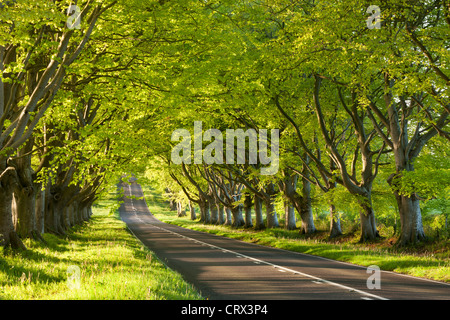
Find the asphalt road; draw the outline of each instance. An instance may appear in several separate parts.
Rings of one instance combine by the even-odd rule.
[[[184,279],[199,289],[203,297],[213,300],[359,300],[401,300],[405,299],[436,300],[450,299],[450,285],[443,283],[384,271],[380,271],[379,288],[368,288],[368,278],[375,274],[364,267],[309,255],[276,249],[195,231],[164,223],[158,220],[150,213],[144,200],[138,200],[125,197],[124,201],[119,210],[121,218],[136,237],[159,257],[167,266],[183,275]],[[141,188],[137,183],[123,184],[125,196],[133,195],[139,197],[143,196]],[[378,283],[370,279],[369,285]]]

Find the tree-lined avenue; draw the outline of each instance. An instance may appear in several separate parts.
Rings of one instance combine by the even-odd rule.
[[[247,299],[251,300],[264,299],[324,299],[328,300],[341,299],[359,299],[374,300],[397,299],[450,299],[450,285],[443,283],[387,272],[381,272],[381,289],[367,289],[367,279],[371,274],[366,272],[366,268],[309,255],[271,248],[195,231],[164,223],[156,219],[149,211],[145,200],[136,198],[143,197],[141,186],[135,182],[122,184],[124,191],[124,201],[119,210],[122,219],[135,236],[146,246],[157,254],[169,267],[182,274],[185,279],[195,285],[206,298],[213,299]]]

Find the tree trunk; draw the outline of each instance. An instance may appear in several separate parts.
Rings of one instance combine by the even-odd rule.
[[[26,249],[25,245],[24,245],[17,234],[14,229],[12,212],[13,192],[13,187],[11,179],[4,176],[2,180],[0,180],[0,245],[6,248],[10,247],[13,249]]]
[[[83,206],[82,209],[82,213],[83,221],[85,222],[89,221],[90,214],[89,213],[90,207]]]
[[[80,204],[77,200],[74,204],[73,202],[73,224],[76,225],[82,224],[81,223],[81,221],[80,216],[81,216],[79,212],[80,212]]]
[[[73,204],[73,215],[74,225],[81,225],[83,221],[82,203],[75,201]]]
[[[80,196],[80,187],[71,183],[73,174],[76,170],[74,166],[70,165],[69,166],[60,168],[54,183],[50,180],[49,185],[46,189],[46,209],[44,221],[45,223],[45,231],[51,233],[58,235],[66,235],[67,228],[64,209],[74,201],[76,201],[76,195]]]
[[[274,201],[271,198],[270,200],[266,200],[264,201],[266,208],[266,212],[267,226],[268,228],[272,228],[279,227],[279,224],[275,207]]]
[[[53,194],[51,193],[50,189],[47,189],[46,200],[45,199],[46,205],[45,216],[44,220],[45,232],[54,234],[59,235],[64,235],[66,234],[64,230],[62,225],[61,218],[63,214],[63,207],[59,201],[61,197],[59,193]]]
[[[66,206],[62,208],[62,218],[61,220],[64,230],[68,230],[72,227],[71,223],[70,218],[71,220],[70,214],[71,216],[71,206]]]
[[[75,201],[65,208],[66,214],[65,212],[66,218],[66,224],[68,228],[71,228],[77,224],[75,219],[76,215],[76,212],[78,208],[78,203]]]
[[[177,209],[177,202],[175,200],[171,199],[170,201],[169,199],[169,206],[171,211],[176,211]]]
[[[35,208],[36,226],[36,230],[41,234],[45,233],[44,232],[44,225],[45,205],[45,192],[44,190],[40,190],[37,195]]]
[[[218,212],[219,218],[219,225],[223,225],[225,222],[225,209],[223,205],[221,204],[219,204]]]
[[[186,213],[183,207],[183,205],[181,201],[180,201],[176,203],[177,207],[177,215],[178,217],[182,217],[186,216]]]
[[[397,245],[403,246],[417,243],[426,239],[426,236],[423,229],[420,205],[420,201],[415,194],[409,195],[400,194],[397,190],[398,188],[395,182],[395,177],[401,176],[397,174],[393,174],[388,179],[388,183],[393,187],[393,191],[397,204],[400,217],[401,229],[400,236],[397,241]],[[413,170],[412,165],[407,168]]]
[[[302,178],[302,184],[303,186],[302,191],[302,195],[300,203],[300,215],[302,223],[300,233],[305,234],[311,234],[317,231],[314,224],[313,213],[311,202],[311,184],[307,179]]]
[[[308,200],[307,196],[302,198],[300,215],[302,223],[301,226],[300,233],[305,234],[311,234],[317,231],[314,224],[313,213],[310,199]]]
[[[312,234],[316,232],[317,231],[315,227],[314,222],[311,204],[307,202],[306,203],[302,203],[302,209],[300,213],[301,221],[302,221],[300,231],[301,234]]]
[[[425,240],[426,238],[423,228],[421,216],[420,202],[414,195],[410,197],[396,193],[397,202],[399,203],[399,209],[401,225],[401,234],[398,240],[397,244],[402,246],[419,242]]]
[[[63,227],[62,221],[63,210],[57,205],[53,204],[49,204],[47,208],[47,210],[45,218],[45,232],[50,233],[57,235],[66,235],[66,233]]]
[[[82,207],[80,203],[77,203],[77,204],[74,211],[74,221],[76,225],[81,225],[83,221],[83,218]]]
[[[219,204],[219,224],[221,225],[225,223],[225,207],[221,204]]]
[[[225,207],[226,216],[226,220],[225,225],[232,225],[232,211],[229,207]]]
[[[195,208],[192,202],[193,201],[189,201],[189,205],[190,217],[191,220],[196,220],[197,217],[196,216]]]
[[[255,228],[256,230],[260,230],[265,229],[265,225],[262,211],[262,207],[263,203],[262,199],[255,194],[254,197],[254,201],[255,221]]]
[[[209,202],[204,202],[200,204],[200,207],[202,219],[201,221],[205,224],[209,224],[211,222],[211,218],[210,211]]]
[[[204,223],[205,219],[205,203],[201,202],[199,202],[200,215],[200,219],[199,221],[203,223]]]
[[[199,200],[198,204],[200,209],[200,216],[201,214],[200,222],[204,223],[205,224],[209,224],[211,220],[209,204],[210,202],[206,197],[201,194],[199,194]]]
[[[245,216],[245,228],[249,228],[253,227],[252,216],[251,212],[252,208],[252,198],[250,194],[245,194],[244,208]]]
[[[389,127],[389,132],[391,137],[395,162],[396,172],[387,179],[392,188],[397,201],[400,216],[401,228],[401,233],[397,243],[399,245],[403,245],[414,244],[426,238],[423,229],[420,208],[420,202],[414,193],[409,195],[399,194],[395,179],[393,178],[400,178],[403,171],[414,171],[413,161],[418,156],[426,142],[435,134],[428,134],[427,140],[419,139],[415,136],[410,140],[408,136],[409,131],[408,126],[408,122],[399,115],[398,105],[394,100],[392,94],[386,92],[385,97],[386,105],[388,105]],[[390,84],[390,79],[386,73],[385,78],[386,85]]]
[[[14,193],[12,209],[14,223],[15,229],[19,237],[23,239],[27,238],[31,238],[37,240],[39,239],[38,232],[36,224],[35,210],[36,196],[36,190],[32,187],[28,187],[24,188],[18,188]]]
[[[267,193],[269,197],[267,197],[269,198],[264,200],[266,208],[266,212],[267,226],[268,228],[272,228],[279,227],[279,224],[277,214],[275,209],[275,205],[274,200],[276,193],[275,188],[273,183],[269,183],[266,189],[266,193]]]
[[[296,207],[300,213],[300,197],[296,191],[298,179],[298,174],[291,174],[287,171],[285,178],[280,181],[279,185],[284,195],[284,200],[285,222],[285,229],[290,230],[296,230],[296,220],[295,211]]]
[[[366,201],[360,203],[361,207],[360,212],[360,217],[361,233],[360,242],[372,241],[376,240],[379,236],[376,225],[375,216],[372,206],[370,196],[364,200]]]
[[[285,215],[285,229],[288,230],[295,230],[296,228],[296,224],[295,209],[293,205],[288,201],[290,200],[286,200],[284,201]]]
[[[337,214],[335,205],[333,204],[332,200],[329,201],[330,207],[329,205],[330,211],[330,226],[329,239],[331,239],[339,236],[342,235],[342,232],[340,220],[340,216]],[[327,183],[328,187],[328,192],[330,192],[336,188],[337,184],[336,182],[330,181],[328,179]],[[334,163],[331,159],[330,162],[330,166],[331,170],[335,170],[336,168]]]
[[[27,142],[25,146],[18,151],[19,158],[14,160],[14,164],[17,174],[17,184],[15,184],[12,211],[15,229],[19,237],[23,239],[30,238],[37,240],[42,240],[36,225],[36,208],[35,210],[37,190],[39,185],[34,183],[34,172],[31,166],[31,154],[27,154],[32,151],[34,141],[32,139]]]
[[[219,212],[218,207],[215,203],[211,202],[210,203],[211,221],[212,224],[219,224]]]
[[[231,210],[233,218],[233,223],[231,224],[235,227],[240,227],[245,225],[245,222],[242,213],[242,205],[240,204],[241,205],[233,206]]]
[[[340,222],[340,217],[336,215],[336,213],[335,206],[332,204],[330,204],[330,232],[329,237],[330,239],[336,237],[340,235],[342,235],[341,225]]]

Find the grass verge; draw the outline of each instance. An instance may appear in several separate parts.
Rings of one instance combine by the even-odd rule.
[[[181,276],[166,267],[126,229],[126,225],[118,218],[117,212],[111,214],[111,209],[117,201],[112,193],[108,198],[101,201],[94,207],[94,214],[89,222],[74,228],[64,237],[59,237],[49,234],[43,234],[46,244],[28,240],[24,241],[29,250],[17,252],[5,252],[0,248],[0,299],[17,300],[67,300],[72,299],[95,300],[181,300],[185,299],[192,300],[202,299],[192,286],[184,281]],[[67,282],[69,265],[79,267],[79,288]]]
[[[300,235],[298,230],[289,231],[281,228],[276,228],[257,231],[252,229],[236,228],[225,226],[207,225],[191,220],[187,217],[177,217],[176,213],[169,210],[168,205],[162,200],[161,196],[152,191],[150,187],[143,187],[147,203],[151,212],[162,221],[195,230],[268,246],[319,256],[364,266],[377,265],[381,269],[450,283],[450,240],[445,240],[438,242],[424,243],[418,246],[401,248],[393,246],[392,239],[384,239],[375,243],[361,244],[357,242],[359,238],[358,234],[345,235],[333,240],[328,240],[328,232],[320,231],[311,236]]]

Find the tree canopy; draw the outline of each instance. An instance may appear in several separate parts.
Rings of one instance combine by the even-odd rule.
[[[297,216],[301,221],[301,233],[317,232],[313,211],[318,208],[329,215],[331,238],[341,234],[341,219],[348,212],[357,213],[362,242],[380,238],[378,225],[387,215],[399,217],[401,227],[397,236],[401,246],[426,239],[423,213],[433,212],[447,219],[450,185],[449,139],[450,83],[448,29],[450,25],[450,4],[443,0],[418,1],[396,0],[383,1],[378,7],[365,0],[335,1],[286,0],[266,1],[179,1],[145,0],[78,1],[75,6],[69,1],[0,1],[0,240],[4,246],[24,247],[21,239],[29,237],[39,238],[44,231],[62,235],[74,224],[89,218],[91,206],[102,192],[123,176],[133,173],[144,175],[170,199],[179,203],[180,215],[188,203],[199,207],[202,223],[223,223],[256,228],[279,227],[279,209],[283,207],[285,228],[296,228]],[[174,160],[174,150],[181,156]]]

